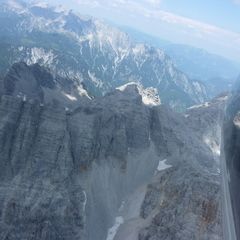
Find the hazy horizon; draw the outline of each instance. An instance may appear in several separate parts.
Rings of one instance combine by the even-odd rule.
[[[147,34],[175,43],[184,44],[204,49],[211,53],[217,54],[239,62],[240,50],[240,28],[238,24],[240,21],[240,1],[236,0],[213,0],[209,2],[206,0],[197,0],[193,3],[186,0],[142,0],[138,1],[134,0],[96,0],[92,1],[88,0],[62,0],[58,1],[54,0],[48,0],[47,3],[61,5],[73,9],[83,15],[87,15],[113,23],[120,26],[127,26]]]

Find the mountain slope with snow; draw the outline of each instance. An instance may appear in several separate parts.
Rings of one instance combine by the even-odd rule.
[[[194,104],[200,103],[206,100],[207,96],[207,92],[205,86],[200,82],[191,80],[183,73],[176,68],[169,57],[162,50],[143,44],[136,44],[130,39],[128,35],[97,20],[91,19],[85,19],[76,14],[72,11],[63,11],[53,8],[39,5],[23,4],[19,1],[17,6],[5,2],[0,7],[0,11],[2,18],[0,25],[0,37],[1,55],[0,62],[3,62],[0,70],[4,71],[13,63],[17,61],[24,61],[30,64],[38,63],[47,67],[54,73],[56,72],[64,77],[70,77],[83,82],[89,92],[96,96],[103,95],[108,92],[121,85],[131,82],[136,82],[141,84],[145,87],[153,87],[158,89],[162,102],[180,110]],[[10,1],[14,4],[14,0]]]
[[[240,72],[240,66],[238,62],[228,59],[222,56],[217,55],[206,51],[206,50],[187,45],[181,44],[175,44],[157,37],[149,35],[128,27],[122,27],[136,42],[141,43],[148,43],[155,47],[163,49],[167,55],[169,55],[174,63],[177,67],[179,69],[188,75],[192,79],[197,79],[202,81],[206,84],[210,97],[215,97],[225,91],[230,91],[236,79]]]

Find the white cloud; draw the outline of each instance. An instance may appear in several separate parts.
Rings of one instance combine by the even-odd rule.
[[[118,18],[122,19],[131,18],[131,16],[135,16],[136,21],[130,22],[130,26],[136,27],[136,25],[141,26],[145,25],[145,30],[163,38],[167,38],[174,41],[179,39],[182,43],[191,44],[200,47],[204,47],[217,53],[222,53],[222,55],[227,55],[231,58],[231,55],[240,56],[240,33],[235,32],[189,18],[174,14],[173,13],[161,10],[161,0],[85,0],[74,0],[81,6],[89,7],[99,9],[99,13],[104,9],[113,12],[114,8],[119,13]],[[236,2],[240,3],[240,0],[230,0]]]
[[[110,6],[118,6],[120,7],[124,5],[130,6],[133,5],[143,6],[147,8],[148,7],[153,7],[151,6],[157,7],[155,6],[160,6],[162,0],[93,0],[95,1],[87,0],[76,0],[77,3],[81,5],[100,6],[100,5],[104,6],[105,4],[105,7]]]
[[[236,4],[240,4],[240,0],[234,0],[232,1]]]
[[[157,5],[156,6],[160,5],[161,1],[162,0],[146,0],[146,3],[149,3],[153,5]]]
[[[152,5],[159,6],[162,0],[93,0],[95,1],[89,0],[76,0],[79,5],[87,5],[93,7],[99,7],[99,6],[107,8],[114,6],[119,8],[119,10],[126,10],[122,12],[125,14],[128,12],[133,12],[136,14],[142,15],[143,17],[152,18],[152,20],[160,20],[167,23],[172,24],[181,25],[188,28],[198,30],[204,33],[208,34],[221,33],[225,35],[227,34],[239,36],[239,34],[220,28],[216,26],[205,23],[188,18],[158,9],[151,8]],[[236,2],[240,3],[240,0],[233,0]]]

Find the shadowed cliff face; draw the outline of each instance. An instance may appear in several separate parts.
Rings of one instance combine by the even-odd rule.
[[[227,107],[225,119],[224,118],[223,137],[224,145],[223,152],[225,156],[226,168],[226,181],[229,187],[230,197],[231,198],[232,210],[229,206],[229,211],[233,211],[233,216],[235,223],[235,228],[237,239],[240,239],[240,210],[239,206],[240,198],[239,190],[240,178],[240,114],[239,116],[240,108],[240,98],[239,85],[235,87],[236,91],[233,92],[230,100]]]
[[[136,85],[130,85],[123,91],[117,90],[103,97],[90,101],[78,101],[78,107],[73,110],[66,110],[64,106],[49,104],[42,105],[39,99],[24,98],[2,95],[0,105],[0,239],[16,240],[52,240],[57,239],[72,240],[76,239],[99,240],[112,239],[113,231],[115,239],[201,239],[222,239],[220,216],[219,175],[214,157],[209,148],[195,133],[188,128],[188,119],[162,106],[148,107],[143,104]]]
[[[1,78],[0,83],[2,94],[14,96],[20,98],[27,100],[32,99],[37,100],[41,103],[45,104],[49,104],[61,105],[66,107],[71,108],[78,106],[79,100],[86,101],[90,99],[87,92],[83,87],[83,86],[80,82],[76,83],[73,79],[60,77],[59,75],[52,75],[48,69],[42,67],[38,64],[28,65],[23,62],[18,62],[13,65],[9,70],[5,76]]]

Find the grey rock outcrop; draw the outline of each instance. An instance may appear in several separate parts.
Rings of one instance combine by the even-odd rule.
[[[25,100],[14,96],[2,95],[0,103],[0,239],[9,240],[69,240],[82,239],[86,240],[125,239],[197,239],[203,240],[222,239],[220,215],[219,178],[216,164],[209,148],[193,131],[189,131],[186,118],[163,106],[149,107],[143,104],[137,85],[130,85],[123,91],[116,90],[103,97],[89,101],[78,101],[78,108],[66,110],[64,106],[51,104],[42,105],[40,101],[34,97]]]
[[[0,186],[1,209],[0,238],[5,239],[82,239],[84,235],[80,233],[84,226],[84,219],[83,208],[84,196],[80,187],[74,183],[73,164],[69,147],[69,140],[68,132],[66,128],[66,114],[64,110],[53,108],[44,108],[40,106],[39,102],[23,102],[21,99],[5,96],[1,100],[1,128],[0,132],[1,150],[1,188]]]
[[[27,99],[36,100],[43,104],[51,104],[60,105],[71,108],[78,106],[79,101],[86,101],[91,99],[88,95],[87,91],[83,87],[81,83],[77,83],[72,79],[68,78],[64,78],[58,75],[53,76],[48,69],[42,67],[38,64],[28,65],[24,62],[20,62],[14,64],[9,70],[2,80],[2,86],[1,90],[3,95],[9,95],[21,98],[27,100]]]
[[[224,220],[226,221],[226,225],[225,230],[227,237],[232,236],[232,239],[240,239],[240,210],[239,206],[240,196],[239,192],[240,174],[239,166],[240,152],[239,148],[240,140],[240,88],[239,86],[240,80],[239,78],[233,89],[231,97],[227,105],[224,121],[223,128],[223,133],[222,138],[223,142],[222,147],[222,158],[224,173],[223,177],[224,189],[224,199],[225,209]]]
[[[216,162],[218,165],[219,172],[220,170],[220,154],[222,135],[222,128],[224,116],[226,105],[230,95],[230,93],[226,92],[216,97],[210,101],[200,105],[190,107],[186,112],[185,115],[188,121],[188,125],[190,129],[196,133],[199,137],[209,148],[212,152]]]

